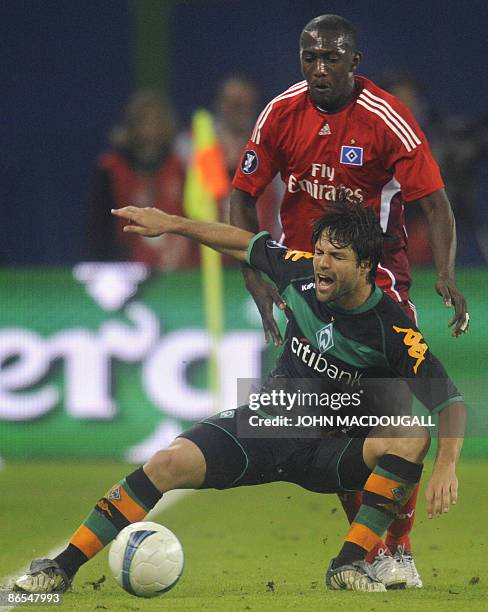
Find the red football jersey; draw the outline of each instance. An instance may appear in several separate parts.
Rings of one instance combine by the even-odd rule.
[[[385,235],[384,254],[377,276],[377,284],[400,302],[407,299],[411,280],[406,250],[407,235],[404,226],[403,203],[421,198],[442,188],[444,184],[426,138],[409,110],[394,97],[364,77],[355,77],[356,95],[349,105],[338,113],[326,113],[315,107],[310,98],[306,80],[294,85],[271,101],[262,112],[244,151],[233,181],[233,186],[254,196],[259,196],[278,171],[285,185],[285,192],[280,211],[284,243],[293,249],[311,251],[311,223],[320,215],[340,185],[376,211]]]

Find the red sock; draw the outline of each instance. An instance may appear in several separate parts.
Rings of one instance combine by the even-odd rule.
[[[386,537],[386,543],[390,549],[394,552],[396,551],[397,547],[402,545],[405,547],[405,551],[409,553],[411,552],[411,544],[409,536],[414,524],[416,502],[419,489],[419,485],[418,483],[408,501],[401,509],[397,517],[388,529]]]
[[[401,509],[397,517],[390,526],[386,533],[385,544],[379,544],[372,549],[368,554],[366,558],[367,562],[371,562],[383,548],[385,554],[395,553],[401,545],[406,553],[411,553],[412,549],[409,534],[412,530],[415,516],[415,510],[417,497],[419,489],[418,483],[409,500]]]
[[[350,525],[353,521],[362,503],[362,492],[357,492],[355,493],[343,493],[337,494],[340,500],[343,508],[347,516]]]
[[[379,543],[367,554],[366,561],[371,562],[382,549],[385,554],[391,554],[390,551],[395,552],[399,546],[403,546],[405,551],[409,554],[412,550],[409,535],[413,527],[415,516],[415,510],[419,487],[418,483],[408,501],[402,508],[398,516],[389,527],[386,535],[385,544]],[[355,493],[346,493],[338,495],[349,522],[352,523],[362,503],[362,492]]]

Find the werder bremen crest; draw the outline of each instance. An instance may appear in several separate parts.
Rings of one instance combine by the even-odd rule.
[[[404,487],[400,486],[399,487],[395,487],[391,489],[391,491],[397,501],[402,501],[404,497],[406,492]]]
[[[324,353],[331,349],[334,345],[333,336],[333,323],[331,322],[316,332],[316,337],[319,350],[322,353]]]
[[[108,497],[109,500],[121,501],[121,497],[120,486],[117,485],[111,489],[107,497]]]

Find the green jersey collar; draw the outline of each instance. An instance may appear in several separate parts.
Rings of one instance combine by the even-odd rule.
[[[337,305],[333,302],[327,303],[327,307],[338,312],[345,314],[360,314],[368,311],[376,306],[382,298],[383,294],[382,290],[375,286],[374,290],[367,300],[363,304],[353,309],[344,309]]]

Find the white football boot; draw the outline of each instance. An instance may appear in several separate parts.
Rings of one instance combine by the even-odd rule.
[[[407,580],[407,576],[402,565],[395,560],[395,558],[387,553],[386,549],[380,548],[377,555],[371,563],[377,578],[385,585],[386,589],[402,589],[406,588]]]
[[[71,585],[71,581],[57,562],[50,559],[37,559],[32,562],[28,571],[23,575],[17,578],[14,584],[14,590],[32,593],[61,593],[67,591]]]
[[[423,583],[414,561],[412,554],[407,552],[404,545],[399,545],[393,556],[397,564],[401,567],[406,579],[406,588],[423,588]]]
[[[332,566],[334,560],[332,560],[326,574],[326,584],[329,590],[346,590],[366,592],[385,592],[386,588],[384,584],[378,580],[374,573],[372,566],[363,560],[353,562],[333,569]]]

